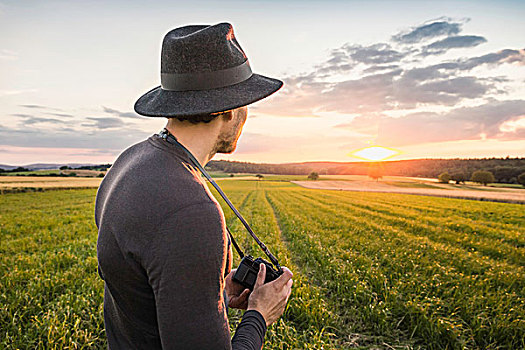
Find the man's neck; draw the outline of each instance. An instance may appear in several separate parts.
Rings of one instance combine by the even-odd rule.
[[[169,123],[166,127],[171,134],[175,136],[180,143],[190,151],[203,167],[209,162],[216,153],[215,147],[217,136],[215,130],[211,128],[189,127],[185,127],[177,128]]]

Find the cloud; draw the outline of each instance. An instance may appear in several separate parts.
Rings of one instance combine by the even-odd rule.
[[[85,118],[93,122],[89,123],[85,123],[81,124],[82,126],[94,128],[99,129],[108,129],[112,128],[123,127],[124,123],[118,118],[108,117],[98,117],[100,118],[92,117]]]
[[[117,156],[121,151],[121,150],[101,149],[93,149],[82,152],[71,153],[71,156]]]
[[[402,108],[415,108],[421,105],[427,105],[431,104],[445,106],[453,106],[463,100],[470,99],[480,98],[486,95],[486,93],[496,88],[492,83],[485,81],[473,76],[464,76],[433,80],[419,80],[416,76],[415,78],[409,74],[403,74],[399,80],[394,83],[393,99]]]
[[[6,145],[24,147],[42,147],[100,149],[106,150],[111,149],[118,150],[122,150],[131,145],[150,136],[150,133],[130,128],[122,128],[123,132],[119,133],[118,137],[115,137],[115,131],[111,129],[101,129],[94,132],[79,132],[78,128],[73,130],[62,128],[59,130],[47,130],[32,128],[12,128],[0,125],[0,139],[2,144]]]
[[[422,143],[464,140],[479,140],[484,138],[495,139],[518,139],[524,135],[519,133],[524,131],[520,128],[506,130],[501,127],[510,121],[514,121],[525,116],[525,100],[506,100],[502,101],[494,100],[478,106],[456,108],[444,113],[420,112],[413,113],[397,118],[383,116],[377,121],[378,129],[378,143],[393,146],[399,146]],[[368,121],[358,118],[345,126],[351,129],[354,123],[358,126]]]
[[[392,36],[392,41],[404,44],[409,44],[418,43],[422,41],[445,35],[448,36],[457,35],[462,29],[462,22],[453,21],[447,17],[442,20],[434,20],[429,23],[414,27],[407,31],[396,34]]]
[[[315,75],[305,76],[296,78],[303,78],[324,77],[335,74],[342,74],[350,71],[360,64],[365,65],[377,65],[389,63],[395,63],[400,61],[412,52],[411,50],[402,52],[395,50],[389,43],[379,43],[365,46],[352,44],[347,43],[341,47],[330,51],[330,57],[325,61],[315,67]]]
[[[321,64],[316,66],[315,69],[316,76],[327,76],[331,74],[338,73],[344,73],[349,71],[353,69],[355,65],[348,56],[347,52],[341,49],[335,49],[330,52],[330,58]],[[303,78],[311,78],[311,76],[306,76],[302,77],[297,77],[298,79]]]
[[[467,19],[459,21],[446,18],[441,18],[415,27],[406,32],[392,36],[392,41],[366,45],[345,44],[338,48],[331,50],[327,59],[314,66],[311,71],[292,76],[284,77],[285,87],[260,109],[262,113],[284,116],[315,116],[323,112],[336,112],[349,115],[371,113],[375,114],[403,109],[417,109],[423,107],[449,108],[471,100],[485,99],[489,96],[502,96],[512,91],[504,85],[513,81],[512,77],[496,76],[470,73],[474,69],[490,68],[506,64],[521,66],[525,65],[525,49],[505,49],[477,56],[469,56],[427,63],[427,56],[445,52],[455,48],[470,48],[487,41],[482,35],[458,35]]]
[[[102,106],[105,113],[112,114],[120,117],[127,118],[137,118],[139,117],[136,113],[132,112],[122,112],[118,110]]]
[[[487,65],[491,65],[510,64],[525,65],[525,49],[520,49],[516,50],[512,49],[504,49],[494,53],[490,53],[485,55],[480,56],[471,58],[463,61],[458,64],[460,69],[465,70],[472,69],[472,68],[486,64]]]
[[[43,109],[47,108],[47,107],[39,105],[27,104],[25,105],[19,105],[22,107],[34,109]]]
[[[287,153],[287,161],[293,161],[300,157],[322,160],[326,158],[327,149],[331,151],[338,152],[342,144],[349,144],[348,136],[333,136],[328,138],[321,133],[281,136],[247,132],[242,134],[234,154],[235,159],[249,159],[255,155],[267,162],[275,162],[275,154]],[[362,140],[358,140],[352,143],[352,147],[363,147],[365,144]],[[219,158],[228,159],[228,156],[224,156],[219,154]],[[324,147],[320,147],[321,143]]]
[[[61,124],[65,123],[61,120],[53,118],[49,118],[37,117],[31,115],[25,114],[12,114],[12,116],[14,116],[25,119],[20,123],[24,126],[35,125],[33,124],[43,123]]]
[[[342,47],[346,52],[349,57],[354,61],[359,63],[370,64],[382,64],[386,63],[397,62],[408,54],[405,52],[400,52],[392,48],[390,44],[384,43],[379,43],[367,46],[355,45],[351,45],[347,44]]]
[[[3,96],[19,95],[20,94],[31,93],[39,91],[36,89],[13,89],[11,90],[0,90],[0,97]]]
[[[441,54],[446,52],[451,49],[456,48],[463,48],[474,47],[486,42],[488,41],[482,36],[468,35],[464,35],[462,36],[456,36],[448,37],[439,41],[434,42],[424,47],[421,55],[432,55]]]
[[[59,111],[63,111],[62,109],[53,107],[46,106],[34,104],[23,104],[18,106],[31,109],[33,109],[50,110]]]
[[[373,73],[378,71],[391,70],[397,69],[401,66],[397,65],[373,65],[375,66],[371,66],[365,69],[364,68],[364,73]]]
[[[270,152],[277,152],[280,147],[277,141],[279,141],[279,138],[273,136],[255,133],[246,132],[242,134],[240,139],[239,139],[237,148],[235,152],[237,154],[243,154],[245,153],[254,154]]]
[[[289,87],[289,93],[278,96],[264,108],[264,112],[277,115],[300,116],[310,116],[320,112],[336,112],[345,114],[366,113],[377,113],[390,110],[415,108],[422,105],[431,105],[452,106],[466,99],[480,98],[496,89],[495,82],[490,79],[483,79],[472,76],[453,76],[452,72],[442,71],[442,67],[427,67],[407,70],[398,69],[381,73],[366,75],[360,78],[333,83],[302,83],[302,85]]]
[[[10,50],[3,49],[1,50],[0,51],[0,60],[5,60],[10,61],[17,60],[18,58],[18,53]]]
[[[75,116],[71,114],[61,113],[55,113],[49,112],[45,112],[45,114],[61,117],[70,118],[74,118]]]

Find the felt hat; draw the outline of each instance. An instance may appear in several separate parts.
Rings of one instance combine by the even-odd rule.
[[[281,88],[284,83],[280,80],[253,73],[247,57],[235,37],[232,25],[228,23],[220,23],[213,25],[190,25],[177,28],[170,31],[165,35],[162,45],[161,58],[161,85],[152,89],[137,100],[134,106],[135,111],[139,114],[151,117],[162,117],[189,116],[221,112],[247,105],[267,97]]]

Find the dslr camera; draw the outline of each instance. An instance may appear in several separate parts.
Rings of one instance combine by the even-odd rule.
[[[242,285],[246,288],[253,290],[257,277],[258,273],[260,269],[260,264],[266,264],[266,275],[264,283],[270,282],[278,278],[283,273],[282,269],[275,270],[271,263],[261,258],[256,258],[255,260],[252,256],[248,255],[242,258],[241,262],[234,275],[232,279]]]

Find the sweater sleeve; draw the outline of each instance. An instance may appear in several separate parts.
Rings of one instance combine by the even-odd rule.
[[[147,273],[150,285],[154,293],[159,333],[163,349],[261,349],[266,328],[265,323],[251,312],[246,312],[232,341],[230,334],[224,298],[224,273],[227,251],[227,238],[225,232],[224,219],[216,203],[204,202],[182,208],[165,220],[154,238],[152,236],[146,252],[142,254],[144,267]]]
[[[237,328],[234,336],[232,340],[232,349],[239,350],[244,349],[248,350],[257,349],[257,350],[262,349],[264,342],[264,337],[267,330],[266,323],[262,315],[257,310],[250,310],[245,312],[242,319]]]

